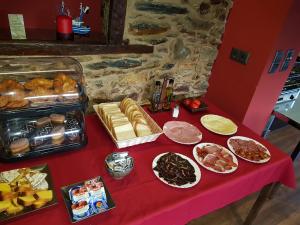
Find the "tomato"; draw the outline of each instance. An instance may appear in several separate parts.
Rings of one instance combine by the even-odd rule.
[[[186,105],[190,105],[191,101],[191,99],[184,99],[183,103]]]
[[[200,104],[199,104],[196,102],[192,101],[189,106],[194,109],[199,108]]]
[[[198,104],[200,106],[201,105],[201,101],[198,99],[193,99],[193,101],[192,101],[194,104]]]

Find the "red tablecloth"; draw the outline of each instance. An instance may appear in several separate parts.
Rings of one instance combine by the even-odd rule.
[[[58,201],[57,205],[23,216],[11,223],[15,225],[58,225],[71,224],[60,190],[61,187],[101,175],[109,190],[116,205],[112,210],[77,223],[82,225],[121,224],[184,224],[192,219],[208,213],[240,199],[249,194],[257,191],[267,184],[278,181],[289,187],[295,188],[295,180],[292,162],[289,156],[283,153],[239,123],[238,135],[248,136],[261,142],[270,150],[272,157],[268,163],[261,165],[250,163],[239,159],[239,168],[232,174],[221,175],[209,171],[199,166],[202,173],[202,178],[196,186],[186,189],[179,189],[168,186],[157,179],[151,169],[152,161],[158,154],[169,151],[181,153],[193,159],[192,151],[193,147],[174,143],[162,134],[157,141],[120,150],[128,150],[135,160],[135,167],[132,173],[122,180],[117,181],[110,177],[104,167],[104,157],[113,151],[119,151],[114,144],[96,116],[92,115],[86,118],[89,143],[85,148],[77,151],[53,155],[11,164],[1,164],[1,171],[28,166],[32,166],[47,163],[51,172]],[[192,114],[182,108],[178,119],[192,123],[203,132],[203,142],[212,142],[226,146],[227,137],[214,134],[206,130],[199,122],[200,117],[205,114],[212,113],[228,116],[208,102],[209,110]],[[170,111],[151,115],[161,127],[167,121],[172,120]]]

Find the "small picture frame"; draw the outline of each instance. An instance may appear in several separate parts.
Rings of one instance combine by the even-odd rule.
[[[273,73],[277,70],[284,55],[284,52],[281,50],[277,50],[275,54],[274,58],[269,69],[268,73]]]
[[[291,49],[287,50],[285,57],[280,69],[280,72],[286,71],[287,70],[289,66],[291,61],[292,61],[294,54],[294,49]]]

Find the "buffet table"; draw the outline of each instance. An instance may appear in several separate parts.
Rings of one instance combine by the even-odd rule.
[[[54,185],[58,201],[57,205],[23,216],[13,221],[13,225],[33,225],[37,224],[50,225],[57,224],[62,225],[71,223],[62,196],[60,188],[67,185],[92,178],[101,175],[116,205],[114,209],[79,222],[79,224],[93,225],[110,224],[184,224],[193,219],[227,205],[263,188],[264,186],[274,182],[278,182],[295,189],[295,180],[293,166],[291,158],[252,132],[241,124],[237,123],[239,127],[236,135],[246,136],[258,140],[268,148],[271,154],[271,160],[264,164],[255,164],[239,159],[239,167],[233,174],[219,174],[208,171],[199,165],[202,175],[200,182],[194,187],[186,189],[180,189],[168,186],[157,179],[152,171],[152,161],[159,154],[165,152],[177,152],[185,155],[193,159],[192,150],[194,145],[181,145],[170,140],[163,134],[154,142],[122,149],[117,149],[104,128],[94,114],[86,117],[88,140],[88,145],[83,149],[76,151],[64,153],[8,164],[0,164],[0,171],[35,165],[48,164]],[[106,171],[104,164],[104,158],[113,151],[128,151],[134,157],[135,163],[134,170],[122,180],[114,180]],[[205,129],[199,121],[201,116],[210,113],[228,116],[212,104],[207,102],[209,109],[203,112],[191,113],[181,107],[179,119],[194,124],[203,134],[202,142],[211,142],[226,146],[227,136],[223,136],[212,133]],[[162,127],[165,122],[173,119],[169,111],[155,114],[149,113],[156,122]]]

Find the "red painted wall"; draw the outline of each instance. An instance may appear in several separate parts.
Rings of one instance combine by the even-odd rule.
[[[281,81],[275,81],[278,76],[274,75],[275,79],[271,77],[264,82],[260,84],[261,78],[266,72],[270,64],[270,59],[274,54],[278,42],[278,38],[283,28],[293,0],[279,0],[275,2],[271,0],[262,1],[260,0],[236,0],[230,13],[223,37],[223,41],[220,47],[218,56],[214,64],[209,82],[210,85],[207,94],[207,98],[214,102],[214,103],[240,121],[242,121],[257,133],[261,133],[263,127],[264,127],[267,120],[266,115],[261,119],[257,119],[257,110],[265,115],[269,114],[274,105],[288,73],[286,72],[286,76],[281,76]],[[250,57],[247,65],[240,64],[234,61],[229,58],[232,47],[238,48],[250,52]],[[266,96],[260,101],[260,95]],[[259,87],[261,90],[257,92]]]
[[[272,111],[284,84],[292,68],[297,56],[300,49],[300,31],[299,27],[300,21],[300,1],[296,0],[293,4],[289,11],[287,18],[274,46],[272,54],[271,54],[258,83],[256,90],[249,105],[247,112],[244,118],[243,123],[258,133],[260,133],[264,130],[265,124],[269,117]],[[271,75],[267,73],[270,65],[273,59],[276,49],[288,50],[289,49],[295,49],[295,54],[293,60],[290,65],[287,71],[283,72],[277,72]]]
[[[8,18],[7,14],[23,14],[25,25],[26,30],[39,29],[54,31],[55,32],[56,26],[56,17],[58,14],[61,2],[61,0],[44,0],[40,1],[34,0],[1,0],[0,15],[0,39],[10,38]],[[102,23],[100,15],[101,5],[101,0],[64,0],[66,6],[70,11],[72,17],[79,17],[79,5],[81,1],[85,7],[85,5],[90,6],[90,11],[84,18],[85,23],[91,27],[92,32],[96,32],[98,33],[102,31]]]

